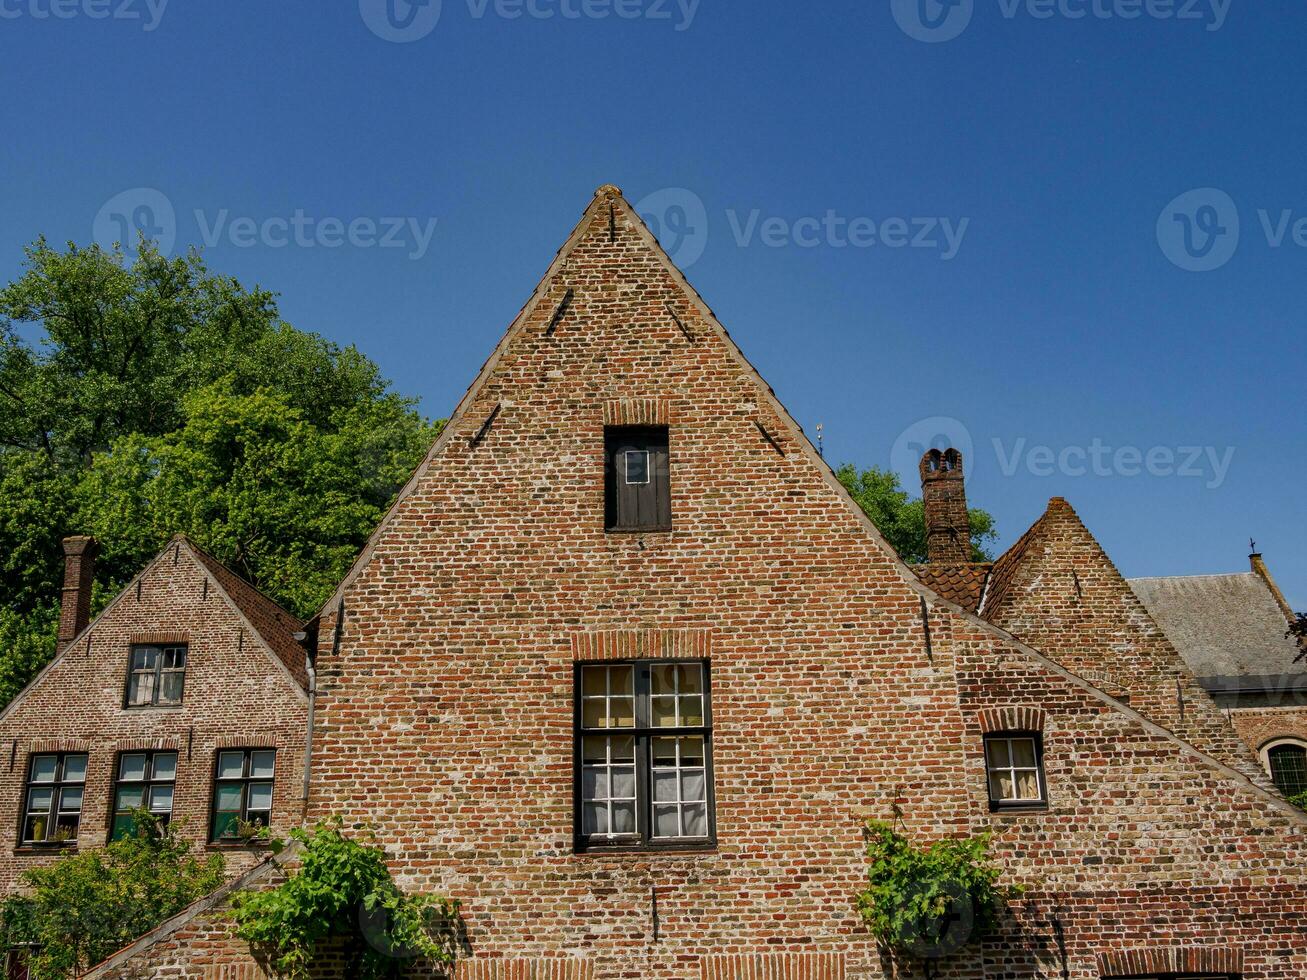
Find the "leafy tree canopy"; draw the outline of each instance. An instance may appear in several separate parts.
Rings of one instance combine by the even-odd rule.
[[[137,834],[96,849],[60,857],[51,865],[27,869],[21,877],[26,893],[7,897],[0,906],[0,948],[31,945],[35,951],[30,962],[32,980],[57,980],[78,975],[223,884],[225,863],[219,853],[201,859],[192,853],[192,846],[143,810],[135,814]]]
[[[874,467],[862,471],[852,464],[843,464],[836,472],[837,477],[891,545],[897,550],[902,560],[911,564],[927,561],[926,532],[923,501],[919,498],[912,498],[902,487],[897,474]],[[986,561],[993,558],[985,546],[998,538],[994,520],[988,512],[980,509],[968,508],[973,561]]]
[[[56,249],[39,240],[27,249],[24,273],[0,291],[0,703],[5,703],[52,656],[62,563],[61,538],[72,533],[94,534],[103,546],[97,572],[97,610],[176,532],[183,532],[300,616],[309,614],[326,598],[440,428],[417,414],[413,401],[396,394],[369,358],[281,321],[273,294],[210,272],[196,254],[169,259],[143,241],[132,257],[97,247]]]

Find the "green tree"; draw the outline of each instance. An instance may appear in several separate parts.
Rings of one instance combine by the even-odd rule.
[[[902,487],[897,474],[874,467],[863,470],[846,463],[838,468],[836,475],[851,495],[905,562],[913,564],[927,561],[926,534],[923,501],[919,498],[912,498]],[[982,509],[968,508],[971,532],[972,558],[976,561],[987,561],[993,558],[985,546],[998,538],[992,516]]]
[[[389,873],[384,852],[368,831],[354,838],[343,833],[339,818],[320,822],[313,830],[293,829],[290,837],[299,842],[298,867],[277,888],[235,894],[231,911],[237,925],[237,934],[271,965],[276,974],[294,980],[310,977],[315,956],[325,949],[343,949],[352,959],[348,975],[372,980],[397,975],[406,962],[420,958],[435,966],[453,963],[460,940],[458,902],[430,896],[415,896],[402,893]]]
[[[104,603],[176,532],[183,532],[299,615],[309,615],[328,594],[440,429],[392,389],[369,358],[281,321],[273,293],[210,272],[196,254],[169,259],[143,241],[130,259],[122,251],[69,245],[61,252],[40,239],[27,249],[24,273],[0,291],[0,702],[6,703],[53,654],[52,607],[57,603],[62,567],[61,538],[72,533],[94,533],[101,543],[96,599]]]
[[[51,865],[28,869],[21,877],[27,892],[6,898],[0,906],[0,948],[30,944],[35,950],[30,966],[34,980],[59,980],[78,975],[222,884],[225,866],[220,853],[201,858],[192,854],[192,846],[143,810],[136,813],[137,834],[94,850],[61,856]]]

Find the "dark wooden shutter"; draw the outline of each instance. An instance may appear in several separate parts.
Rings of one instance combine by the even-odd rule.
[[[669,450],[668,427],[613,427],[606,430],[607,487],[606,492],[606,527],[611,530],[665,530],[671,527]],[[648,453],[647,483],[628,483],[628,452]]]

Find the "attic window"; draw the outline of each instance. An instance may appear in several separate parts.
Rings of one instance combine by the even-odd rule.
[[[1006,731],[986,735],[984,741],[990,805],[992,809],[1043,806],[1046,801],[1042,751],[1042,738],[1039,733]]]
[[[650,531],[671,530],[669,451],[669,431],[667,426],[610,426],[605,429],[606,472],[605,526],[608,531]]]
[[[177,706],[182,703],[187,653],[187,646],[176,644],[164,646],[160,645],[138,644],[131,648],[129,664],[125,707]]]

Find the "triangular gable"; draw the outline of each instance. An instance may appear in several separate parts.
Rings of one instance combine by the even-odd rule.
[[[926,586],[901,559],[839,481],[835,473],[741,351],[696,290],[689,283],[617,187],[601,186],[527,301],[508,328],[451,415],[447,425],[377,527],[342,582],[318,613],[319,617],[339,614],[347,591],[367,567],[383,535],[450,442],[495,421],[496,404],[483,398],[483,390],[514,341],[538,315],[566,307],[573,287],[566,280],[567,259],[594,227],[631,229],[673,282],[681,299],[694,314],[693,330],[709,329],[756,388],[760,408],[779,424],[780,431],[771,434],[786,443],[786,453],[797,451],[812,466],[900,577],[905,587],[931,603],[948,609],[993,639],[1021,651],[1040,665],[1180,747],[1186,754],[1202,760],[1273,805],[1307,824],[1307,816],[1264,788],[1256,776],[1241,771],[1189,743],[996,624],[982,618]]]
[[[270,645],[263,633],[253,625],[243,609],[233,598],[213,571],[214,565],[227,573],[223,578],[242,580],[218,561],[198,550],[183,534],[176,534],[163,549],[142,568],[92,621],[30,681],[0,712],[0,722],[4,721],[52,671],[74,653],[85,638],[92,633],[98,624],[115,609],[160,562],[174,554],[177,549],[183,549],[195,563],[200,574],[207,574],[214,585],[214,591],[226,604],[257,645],[302,700],[307,700],[306,686],[282,658]]]

